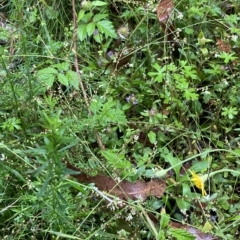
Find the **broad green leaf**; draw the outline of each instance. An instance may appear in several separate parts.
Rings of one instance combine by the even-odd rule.
[[[68,79],[64,74],[60,73],[58,75],[58,81],[65,86],[68,86],[69,84]]]
[[[86,11],[82,9],[79,13],[77,19],[78,23],[84,16],[85,12]]]
[[[92,99],[90,104],[90,108],[93,113],[93,114],[97,114],[98,110],[99,112],[102,107],[102,102],[94,98],[95,99]]]
[[[52,67],[59,69],[57,70],[65,71],[69,70],[69,63],[67,62],[63,62],[61,63],[52,65]]]
[[[183,198],[178,197],[177,199],[176,197],[176,202],[179,209],[182,210],[189,210],[190,206],[191,208],[191,203]]]
[[[187,78],[196,79],[198,78],[196,70],[192,68],[194,67],[190,66],[184,66],[182,70],[185,77]]]
[[[101,153],[105,158],[108,164],[110,164],[116,168],[119,169],[126,169],[130,171],[132,168],[132,167],[131,163],[127,160],[125,159],[125,155],[122,153],[117,153],[113,151],[115,150],[104,150],[106,151],[101,151]]]
[[[51,67],[47,67],[47,68],[42,69],[38,71],[37,76],[43,76],[49,74],[57,74],[57,70]]]
[[[210,162],[208,161],[199,161],[201,162],[194,163],[191,167],[190,169],[193,171],[197,173],[199,172],[203,172],[207,171],[208,167],[209,169]]]
[[[94,34],[95,28],[95,24],[96,23],[92,22],[88,24],[87,27],[87,32],[88,36],[92,36],[93,32]]]
[[[103,34],[104,34],[108,37],[117,38],[117,35],[113,26],[111,22],[107,20],[102,20],[96,23],[96,24],[99,31]]]
[[[186,89],[186,90],[183,95],[184,95],[184,97],[188,100],[198,100],[199,95],[196,93],[195,94],[195,90],[193,88],[190,88]]]
[[[184,29],[187,34],[190,35],[194,33],[194,29],[193,28],[185,27]]]
[[[103,6],[109,4],[107,2],[99,1],[93,1],[92,4],[94,6]]]
[[[166,154],[162,153],[161,156],[162,157],[163,157],[165,161],[170,163],[170,164],[173,168],[178,178],[180,171],[182,165],[180,159],[177,158],[173,156],[174,155],[170,152],[169,152]]]
[[[154,144],[156,141],[156,134],[153,132],[151,131],[148,133],[148,137],[151,143]]]
[[[42,87],[46,88],[47,89],[51,88],[53,84],[55,79],[55,75],[57,75],[57,73],[58,73],[56,69],[49,67],[50,68],[45,68],[40,70],[39,72],[38,70],[37,76],[40,81],[42,85]]]
[[[103,104],[102,110],[100,116],[101,120],[107,122],[112,122],[116,123],[125,124],[127,121],[126,117],[124,113],[121,109],[118,108],[117,103],[116,101],[111,101],[109,98],[109,101]]]
[[[157,63],[152,66],[158,71],[154,72],[149,72],[148,75],[154,77],[155,77],[155,81],[160,83],[162,82],[165,75],[166,74],[164,74],[166,70],[166,66],[162,67],[160,67]]]
[[[226,63],[226,64],[230,62],[231,61],[233,61],[237,59],[238,57],[233,56],[236,54],[234,53],[228,53],[224,52],[220,54],[219,58],[224,59],[224,63]]]
[[[93,22],[97,22],[101,20],[106,18],[108,15],[109,14],[96,14],[93,18]]]
[[[77,73],[73,71],[69,70],[66,75],[67,78],[70,86],[74,87],[74,89],[78,90],[79,88],[79,81]]]
[[[96,42],[101,43],[102,43],[102,35],[99,33],[96,34],[95,33],[93,37]]]
[[[78,37],[80,41],[83,41],[87,36],[87,24],[82,23],[78,26],[77,33]]]

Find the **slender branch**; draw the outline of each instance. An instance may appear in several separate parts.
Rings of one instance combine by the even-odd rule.
[[[87,107],[88,112],[90,117],[93,115],[90,109],[90,106],[87,95],[82,79],[78,65],[77,46],[77,24],[76,17],[77,15],[75,9],[75,0],[72,0],[73,18],[74,29],[73,38],[73,44],[74,60],[75,70],[76,70],[80,85],[84,98],[85,103]],[[102,141],[98,132],[96,131],[94,131],[99,147],[103,150],[105,150],[105,147]]]

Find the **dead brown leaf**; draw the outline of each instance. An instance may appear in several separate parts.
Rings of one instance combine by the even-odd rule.
[[[219,50],[227,53],[231,51],[231,45],[230,45],[223,41],[219,39],[217,39],[216,42],[217,47]]]
[[[113,195],[118,197],[123,200],[133,199],[134,200],[141,198],[144,202],[149,196],[154,196],[158,198],[162,196],[165,191],[165,181],[156,179],[148,182],[143,182],[139,180],[134,183],[124,180],[119,183],[112,178],[104,175],[99,174],[95,176],[91,176],[84,173],[79,169],[67,162],[66,164],[69,169],[76,171],[80,171],[82,173],[71,175],[75,178],[80,182],[89,184],[90,183],[94,183],[97,188],[101,191],[105,191]]]
[[[159,3],[157,10],[157,15],[161,26],[167,37],[168,41],[173,41],[174,37],[174,34],[172,34],[176,31],[174,21],[169,22],[169,18],[172,12],[173,12],[174,6],[173,0],[161,0]]]
[[[167,23],[168,20],[174,8],[174,4],[172,0],[161,0],[159,3],[157,10],[157,15],[160,22],[161,23]]]

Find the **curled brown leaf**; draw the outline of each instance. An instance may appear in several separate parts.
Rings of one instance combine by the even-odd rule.
[[[154,196],[160,198],[164,194],[166,185],[165,186],[165,181],[156,179],[148,182],[143,182],[139,180],[134,183],[124,180],[119,183],[112,178],[104,175],[99,174],[95,176],[91,176],[84,173],[79,169],[67,162],[66,165],[69,169],[82,172],[78,174],[73,174],[72,176],[82,183],[94,183],[97,188],[101,191],[105,191],[113,195],[118,197],[123,200],[127,200],[130,199],[135,200],[140,198],[144,201],[150,196]]]

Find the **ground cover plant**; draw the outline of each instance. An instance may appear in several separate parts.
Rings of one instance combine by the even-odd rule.
[[[240,3],[236,0],[221,1],[215,0],[196,0],[128,1],[124,0],[84,1],[20,1],[13,0],[0,2],[0,46],[1,56],[0,79],[0,220],[0,239],[203,239],[239,239],[240,207],[239,201],[240,147],[239,127],[240,81]]]

